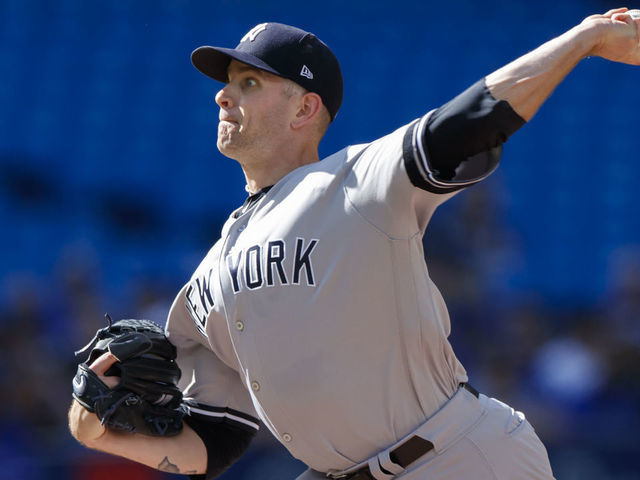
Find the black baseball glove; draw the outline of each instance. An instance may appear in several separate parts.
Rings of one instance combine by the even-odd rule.
[[[156,436],[170,436],[181,432],[184,412],[182,405],[182,394],[177,385],[181,373],[176,362],[176,349],[167,339],[162,328],[149,320],[125,319],[113,323],[107,314],[108,326],[99,330],[89,344],[75,354],[79,356],[90,352],[85,362],[78,365],[77,372],[73,380],[73,397],[88,410],[95,413],[107,428]],[[117,386],[110,388],[88,366],[107,350],[119,360],[105,372],[105,376],[119,376],[120,380]]]

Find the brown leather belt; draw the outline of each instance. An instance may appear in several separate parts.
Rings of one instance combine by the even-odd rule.
[[[389,456],[392,461],[403,468],[405,468],[434,448],[434,443],[415,435],[390,452]],[[344,480],[376,480],[372,474],[368,465],[366,465],[361,468],[353,472],[338,476],[333,475],[329,478]],[[469,384],[461,382],[460,387],[465,389],[471,393],[477,398],[479,398],[479,392]],[[393,473],[382,470],[391,475]]]

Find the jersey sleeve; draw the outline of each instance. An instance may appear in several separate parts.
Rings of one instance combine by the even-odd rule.
[[[423,135],[431,112],[424,116],[369,144],[351,147],[347,154],[353,163],[352,169],[345,181],[346,195],[356,210],[365,220],[390,237],[399,239],[412,237],[424,231],[436,207],[463,189],[480,181],[488,176],[497,168],[499,155],[479,154],[460,164],[452,178],[440,178],[438,171],[432,167]]]
[[[425,140],[427,127],[430,117],[436,111],[432,111],[420,119],[413,122],[406,131],[403,140],[403,159],[407,173],[413,185],[424,190],[440,194],[455,192],[480,181],[489,176],[498,166],[502,148],[500,145],[488,151],[484,151],[468,158],[459,164],[452,175],[442,175],[434,165],[436,164],[430,156],[429,150]]]
[[[206,344],[207,340],[197,330],[184,305],[184,296],[185,286],[178,295],[171,308],[166,328],[167,337],[177,348],[177,361],[182,373],[179,385],[190,414],[196,414],[200,419],[215,422],[226,422],[247,430],[256,431],[259,427],[259,421],[249,394],[241,381],[238,372],[222,361]]]

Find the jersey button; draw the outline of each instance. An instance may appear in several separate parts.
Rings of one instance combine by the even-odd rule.
[[[238,331],[243,331],[244,329],[244,325],[242,321],[236,321],[235,326]]]
[[[239,225],[238,232],[242,232],[246,229],[246,225],[241,225],[240,227]]]
[[[282,439],[286,442],[291,442],[292,438],[291,434],[285,433],[282,435]]]
[[[252,383],[251,381],[251,386],[252,390],[257,392],[258,391],[260,390],[260,386],[258,382],[257,381],[253,381]]]

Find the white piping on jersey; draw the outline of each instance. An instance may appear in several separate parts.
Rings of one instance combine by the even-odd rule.
[[[416,165],[417,165],[421,175],[426,180],[431,180],[431,174],[421,140],[419,141],[418,133],[419,129],[421,131],[428,119],[435,110],[432,110],[420,120],[419,125],[413,129],[413,133],[412,144],[414,157]]]
[[[424,149],[423,141],[425,128],[428,120],[435,110],[431,110],[419,122],[418,126],[414,128],[413,133],[412,143],[415,162],[421,174],[425,180],[438,187],[445,187],[470,185],[478,182],[487,177],[497,169],[498,163],[484,175],[478,178],[466,181],[446,181],[438,180],[430,166],[428,160],[428,156]]]
[[[221,418],[222,417],[228,418],[237,422],[242,423],[251,427],[259,431],[259,425],[256,423],[238,416],[231,414],[227,412],[214,412],[202,409],[196,407],[188,406],[189,410],[192,412],[207,416],[217,417]]]

